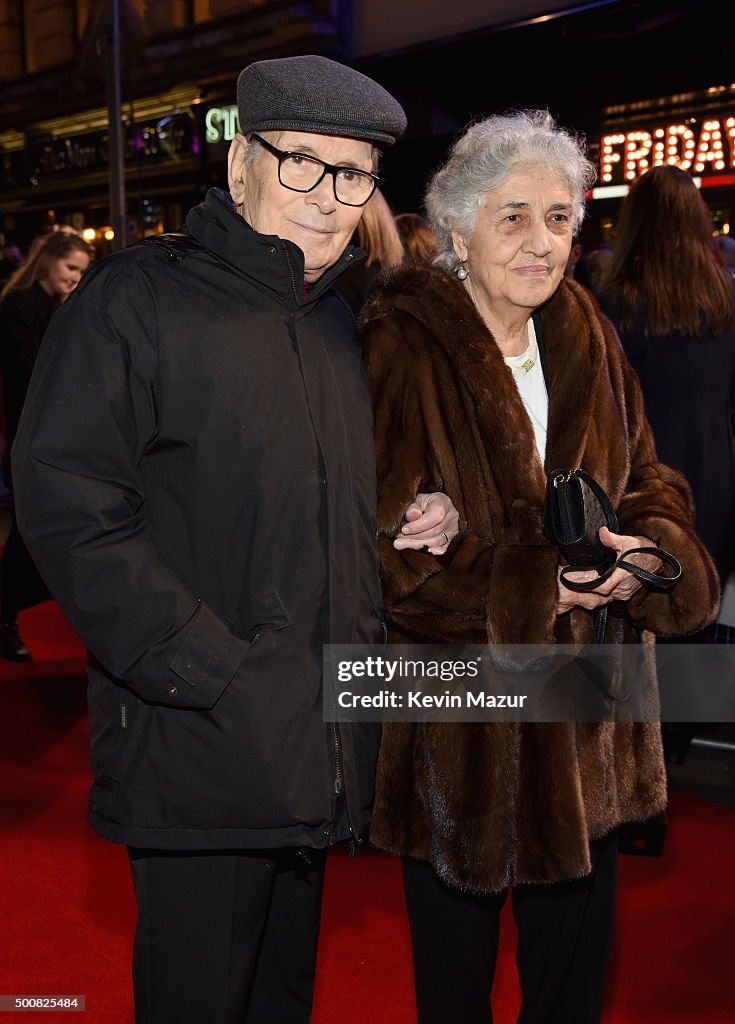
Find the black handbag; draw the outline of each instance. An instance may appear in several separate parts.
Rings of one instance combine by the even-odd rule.
[[[603,545],[599,538],[599,530],[603,525],[616,534],[619,530],[617,514],[606,492],[591,475],[580,469],[555,469],[548,476],[543,511],[542,525],[545,535],[558,549],[567,564],[560,571],[561,584],[574,592],[593,591],[617,569],[621,568],[631,573],[652,589],[661,591],[670,590],[680,579],[682,571],[679,561],[667,551],[652,545],[629,549],[619,558],[614,550]],[[655,574],[630,561],[630,556],[638,553],[656,555],[663,564],[662,570]],[[596,612],[596,645],[603,645],[607,623],[608,605],[603,605]],[[616,697],[604,688],[604,697],[621,704],[630,697],[637,682],[637,671],[634,680],[621,697]],[[569,574],[594,569],[599,576],[587,581],[569,580]]]
[[[595,570],[604,579],[611,573],[616,559],[615,551],[603,545],[599,538],[599,529],[604,525],[617,534],[619,528],[617,515],[607,494],[594,478],[581,469],[571,470],[556,470],[549,474],[543,510],[543,527],[545,535],[559,550],[568,565],[564,571]],[[599,585],[599,579],[589,584],[582,584],[579,589],[590,589]],[[571,589],[576,589],[578,584],[572,582]],[[571,585],[562,579],[566,586]]]

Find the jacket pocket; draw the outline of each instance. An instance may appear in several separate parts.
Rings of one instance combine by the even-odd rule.
[[[88,709],[90,724],[90,757],[93,774],[97,782],[107,786],[116,786],[125,783],[141,754],[148,729],[146,711],[150,710],[131,690],[117,684],[94,658],[90,656],[89,665]]]
[[[275,590],[246,602],[239,608],[237,616],[237,631],[252,644],[265,634],[286,628],[291,625],[291,620],[288,612],[277,592]]]
[[[150,708],[133,694],[122,690],[119,701],[118,744],[110,775],[120,786],[126,783],[138,762],[149,727]]]

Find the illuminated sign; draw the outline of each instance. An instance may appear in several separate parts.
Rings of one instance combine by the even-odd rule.
[[[674,164],[694,175],[707,176],[731,176],[735,166],[735,116],[728,115],[723,117],[688,118],[683,121],[649,129],[637,129],[612,133],[602,137],[600,144],[600,184],[605,186],[630,182],[654,165]]]
[[[208,110],[205,117],[206,139],[207,143],[214,144],[223,141],[231,141],[239,130],[238,112],[235,104],[224,107],[213,107]]]
[[[101,130],[68,136],[43,135],[27,138],[24,152],[25,180],[35,186],[49,176],[107,169],[109,161],[109,142],[107,130]],[[197,154],[199,142],[190,112],[183,111],[145,122],[124,125],[124,159],[126,164],[149,164],[161,161],[177,161]],[[0,190],[13,183],[10,175],[5,179],[0,164]]]

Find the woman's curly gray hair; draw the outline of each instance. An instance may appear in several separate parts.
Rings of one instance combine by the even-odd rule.
[[[587,158],[583,139],[557,124],[548,111],[530,109],[495,115],[472,124],[454,144],[445,163],[432,177],[425,196],[425,207],[429,221],[439,243],[439,252],[432,262],[453,270],[460,264],[452,243],[452,230],[467,238],[471,237],[476,219],[488,192],[501,186],[516,166],[544,165],[567,181],[573,199],[572,230],[577,233],[584,217],[586,193],[596,178],[595,166]]]

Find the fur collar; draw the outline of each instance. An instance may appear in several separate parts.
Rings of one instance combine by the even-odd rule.
[[[373,319],[406,313],[421,326],[423,343],[436,345],[444,351],[463,387],[472,396],[487,450],[491,455],[496,478],[507,482],[506,491],[518,500],[537,505],[543,498],[547,471],[559,468],[583,466],[594,475],[600,468],[585,463],[585,448],[594,409],[593,397],[600,385],[600,375],[605,371],[603,322],[593,297],[576,282],[564,279],[551,299],[540,310],[534,321],[545,352],[546,383],[549,394],[548,443],[545,468],[541,466],[536,450],[532,426],[501,353],[465,288],[450,272],[431,266],[408,266],[385,273],[366,304],[361,319],[363,326]],[[603,487],[615,489],[611,480],[601,479]]]

